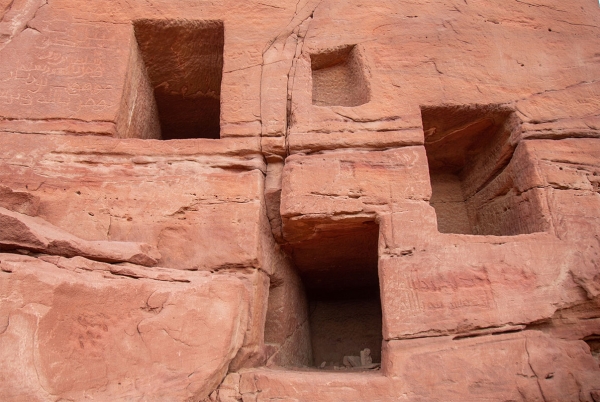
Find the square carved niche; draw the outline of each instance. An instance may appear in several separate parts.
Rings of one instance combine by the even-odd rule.
[[[429,106],[421,108],[426,150],[432,189],[431,205],[435,208],[439,232],[446,233],[485,235],[513,235],[545,231],[547,227],[543,214],[542,202],[537,188],[520,194],[513,181],[516,171],[514,163],[508,170],[516,146],[511,142],[520,128],[520,121],[512,110],[500,105],[460,105],[456,106]]]
[[[365,64],[356,45],[350,45],[327,50],[320,53],[311,55],[312,82],[312,104],[320,106],[338,106],[353,107],[367,103],[370,99],[370,89],[365,73]]]
[[[220,138],[220,100],[223,69],[224,26],[222,21],[158,20],[145,19],[134,21],[134,29],[139,49],[154,95],[162,139],[210,138],[215,139]]]

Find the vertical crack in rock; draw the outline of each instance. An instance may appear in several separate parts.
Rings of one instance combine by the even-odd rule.
[[[285,154],[283,163],[285,163],[285,156],[289,155],[289,147],[288,140],[289,128],[292,123],[292,95],[295,78],[297,63],[302,54],[305,38],[308,32],[315,11],[321,4],[323,0],[314,1],[309,0],[304,6],[300,6],[301,0],[296,5],[294,14],[285,29],[268,43],[262,53],[261,82],[260,98],[261,110],[260,118],[261,128],[261,137],[266,137],[269,135],[267,126],[268,122],[268,118],[264,116],[263,105],[263,92],[266,77],[264,69],[266,65],[274,63],[270,59],[267,64],[266,57],[267,53],[278,48],[276,61],[287,61],[284,56],[286,44],[290,38],[294,37],[295,45],[294,53],[289,63],[289,69],[287,73],[286,90],[286,106],[282,132],[281,133],[284,137]],[[274,220],[268,219],[273,233],[277,232],[279,229],[273,227]],[[260,145],[260,150],[265,158],[262,142],[261,140]],[[266,195],[267,191],[265,187],[265,200],[270,199]]]
[[[306,38],[311,23],[314,17],[314,13],[323,1],[321,0],[312,10],[309,16],[304,19],[301,23],[297,25],[294,31],[296,36],[296,50],[288,73],[287,92],[286,117],[285,143],[286,149],[286,154],[289,154],[289,144],[288,140],[289,134],[289,129],[293,123],[292,103],[294,86],[297,67],[297,63],[303,52],[305,38]]]
[[[529,339],[527,337],[525,340],[525,350],[527,354],[527,362],[532,372],[536,379],[541,396],[544,402],[548,401],[547,400],[545,396],[537,374],[534,369],[531,363],[531,358],[528,346]]]
[[[290,76],[295,71],[295,67],[297,60],[301,55],[304,39],[308,31],[308,27],[316,10],[321,4],[323,0],[318,0],[315,5],[315,0],[310,0],[298,11],[301,0],[296,4],[296,9],[292,18],[285,28],[274,38],[268,43],[262,53],[261,84],[261,91],[260,96],[262,105],[262,90],[265,78],[264,71],[264,66],[271,63],[265,63],[265,55],[271,50],[281,46],[279,53],[284,53],[285,44],[290,37],[296,35],[296,47],[294,55],[290,61],[290,68],[287,77],[287,85],[286,89],[287,97],[291,97]],[[288,126],[287,122],[290,114],[289,101],[286,108],[286,126],[283,134],[286,136],[286,152],[287,150],[287,140]],[[263,128],[262,132],[262,136],[266,135],[264,128],[264,117],[261,109],[260,121]],[[315,6],[309,7],[310,4]],[[281,59],[280,62],[286,59]]]
[[[296,50],[288,73],[287,90],[286,119],[285,141],[286,153],[289,156],[289,143],[288,139],[289,135],[289,130],[293,123],[293,113],[292,108],[293,102],[292,102],[295,79],[298,61],[302,54],[304,46],[304,42],[314,15],[314,9],[313,13],[306,19],[293,31],[296,36]]]

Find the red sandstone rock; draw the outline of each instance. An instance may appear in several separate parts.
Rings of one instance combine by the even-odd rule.
[[[40,200],[39,198],[27,192],[14,191],[8,187],[0,186],[0,204],[2,208],[4,208],[27,215],[34,216],[38,214]]]
[[[240,279],[223,275],[189,274],[185,283],[148,279],[130,279],[118,270],[115,275],[105,271],[68,271],[38,259],[10,254],[0,254],[0,280],[3,293],[12,297],[1,304],[3,333],[0,337],[0,352],[3,362],[1,400],[19,400],[80,399],[88,397],[105,399],[184,400],[188,398],[198,399],[208,395],[220,382],[227,370],[228,365],[242,345],[248,314],[248,292]],[[182,274],[178,271],[164,270],[175,277]]]
[[[150,266],[155,265],[160,258],[160,254],[149,245],[123,242],[87,241],[71,235],[38,218],[34,218],[7,210],[0,207],[0,247],[8,249],[20,248],[69,257],[78,255],[101,261],[114,262],[130,262]]]
[[[590,390],[596,387],[600,373],[598,365],[586,351],[586,346],[582,341],[569,342],[553,339],[534,331],[526,331],[522,333],[495,335],[463,339],[438,338],[434,341],[415,340],[406,342],[392,341],[387,345],[389,360],[385,361],[384,370],[393,378],[402,378],[407,385],[406,392],[416,400],[462,400],[490,398],[496,400],[582,400],[591,401]]]
[[[599,401],[600,397],[600,89],[598,82],[598,4],[590,0],[383,2],[313,0],[241,2],[14,0],[0,0],[0,249],[0,399],[8,401],[84,400],[233,401]],[[366,348],[373,363],[352,367]]]
[[[139,140],[126,140],[120,145],[104,139],[90,139],[67,137],[62,140],[40,136],[35,143],[20,140],[16,135],[3,135],[0,139],[7,159],[25,154],[28,162],[25,166],[1,165],[0,174],[2,182],[40,197],[43,208],[39,215],[49,222],[85,240],[123,242],[143,242],[156,247],[160,252],[162,265],[176,268],[207,270],[231,266],[254,266],[260,257],[257,242],[260,236],[261,196],[263,176],[259,170],[265,163],[249,150],[253,142],[220,142],[202,147],[185,143],[161,142],[152,146]],[[65,168],[65,164],[76,163],[77,169]],[[38,174],[42,165],[47,166],[43,175]],[[232,172],[236,167],[247,171],[243,173]],[[238,153],[248,155],[239,159],[233,156]],[[240,241],[231,242],[232,236]],[[220,219],[225,214],[229,219]]]

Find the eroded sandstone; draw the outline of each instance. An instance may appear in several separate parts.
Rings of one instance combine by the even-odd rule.
[[[308,0],[236,2],[0,0],[0,358],[0,399],[8,401],[117,400],[245,402],[272,401],[600,401],[600,93],[597,49],[600,9],[592,0],[470,1],[463,0],[386,2]]]
[[[168,281],[149,275],[145,278],[133,279],[119,270],[115,272],[86,268],[79,264],[71,270],[66,270],[63,263],[10,254],[0,254],[2,292],[7,296],[2,303],[3,331],[0,338],[3,361],[14,369],[2,372],[3,384],[0,394],[3,400],[40,400],[66,399],[79,400],[89,397],[108,399],[182,400],[204,398],[218,385],[230,362],[243,344],[245,327],[248,319],[248,293],[240,278],[209,274]],[[170,272],[177,279],[178,271],[165,270],[166,275]],[[212,336],[217,331],[221,336]]]

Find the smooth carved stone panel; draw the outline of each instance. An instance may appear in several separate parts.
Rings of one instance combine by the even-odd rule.
[[[300,157],[295,155],[288,157],[283,171],[281,204],[284,238],[292,243],[312,234],[304,229],[306,219],[296,219],[301,215],[317,215],[332,216],[337,215],[372,214],[391,203],[401,203],[405,200],[428,200],[431,194],[428,174],[426,153],[422,146],[398,148],[381,152],[352,152],[319,154]]]
[[[581,341],[568,341],[550,337],[539,331],[522,331],[515,333],[497,334],[457,340],[447,337],[439,337],[429,340],[390,341],[385,344],[386,360],[383,368],[388,376],[402,382],[404,393],[415,396],[411,401],[485,401],[489,400],[500,401],[597,401],[591,398],[600,378],[600,370]]]
[[[138,20],[134,24],[136,37],[155,96],[163,139],[207,138],[220,139],[220,99],[223,68],[224,26],[221,21],[142,20]]]
[[[354,45],[342,47],[311,55],[312,81],[313,82],[312,93],[313,104],[320,106],[345,106],[349,107],[358,106],[370,101],[370,89],[364,74],[364,67],[357,49]]]
[[[546,234],[535,234],[527,241],[523,235],[520,241],[508,241],[497,244],[470,242],[431,246],[429,254],[418,251],[410,255],[380,259],[381,292],[383,311],[383,333],[385,339],[411,338],[446,334],[464,334],[482,328],[493,328],[530,323],[550,318],[560,307],[585,301],[585,294],[574,284],[571,275],[579,281],[583,282],[580,275],[573,271],[570,275],[565,275],[562,267],[570,266],[577,267],[585,264],[585,258],[580,252],[574,251],[572,245],[559,242],[554,236]]]

